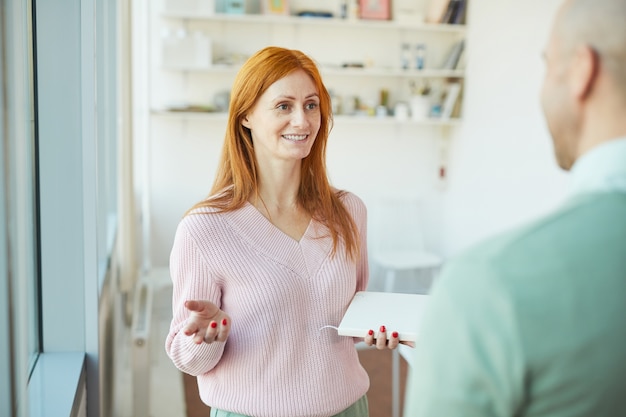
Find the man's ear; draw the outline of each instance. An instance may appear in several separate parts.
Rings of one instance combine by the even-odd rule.
[[[573,94],[580,100],[587,98],[593,90],[599,71],[599,56],[593,48],[587,45],[578,47],[576,51],[575,51],[571,69],[571,85]]]

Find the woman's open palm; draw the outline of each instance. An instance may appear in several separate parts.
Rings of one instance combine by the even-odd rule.
[[[191,313],[186,325],[182,329],[185,335],[194,337],[194,342],[198,344],[202,343],[225,342],[229,334],[231,321],[229,316],[210,301],[202,300],[190,300],[185,302],[185,306]]]

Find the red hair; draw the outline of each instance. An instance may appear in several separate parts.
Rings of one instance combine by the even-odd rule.
[[[258,180],[256,158],[250,131],[242,123],[243,118],[250,112],[259,98],[272,84],[297,70],[303,70],[312,80],[319,94],[321,119],[320,129],[308,156],[302,160],[301,175],[298,197],[298,202],[312,218],[326,225],[330,231],[333,242],[333,253],[336,252],[339,240],[343,238],[348,255],[354,259],[358,254],[358,231],[352,218],[340,199],[344,192],[332,189],[328,180],[326,168],[326,146],[332,123],[331,100],[315,62],[301,51],[271,46],[258,51],[245,62],[235,78],[232,89],[227,126],[224,143],[216,177],[210,193],[210,197],[196,204],[188,212],[198,208],[211,207],[220,212],[232,211],[242,207],[252,196],[258,194]]]

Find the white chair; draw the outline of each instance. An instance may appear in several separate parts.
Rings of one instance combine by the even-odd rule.
[[[431,279],[435,277],[443,261],[441,257],[434,253],[427,250],[424,243],[420,203],[419,199],[400,198],[396,197],[381,199],[371,206],[369,230],[370,240],[369,246],[371,262],[384,274],[384,291],[393,292],[396,288],[396,280],[399,272],[412,272],[425,275]]]
[[[401,272],[415,276],[431,285],[443,262],[441,257],[425,248],[423,234],[419,200],[415,199],[393,198],[387,198],[380,200],[371,207],[370,221],[371,239],[370,244],[371,260],[373,264],[382,274],[384,278],[384,291],[393,292],[397,286],[397,276]],[[400,355],[406,359],[410,367],[411,348],[404,345],[392,352],[392,417],[400,417]]]

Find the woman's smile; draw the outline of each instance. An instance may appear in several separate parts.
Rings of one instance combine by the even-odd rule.
[[[289,140],[289,141],[298,142],[306,140],[309,136],[308,134],[285,134],[281,136],[284,137],[282,138]]]

